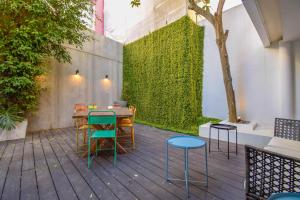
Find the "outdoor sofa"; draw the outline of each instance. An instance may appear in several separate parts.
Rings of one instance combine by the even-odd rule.
[[[246,195],[247,199],[268,199],[273,193],[290,192],[300,192],[300,121],[287,119],[275,118],[274,136],[265,148],[260,148],[247,145],[245,146],[246,162]]]

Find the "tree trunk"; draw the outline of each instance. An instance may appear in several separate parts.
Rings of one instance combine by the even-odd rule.
[[[219,52],[222,68],[223,77],[226,94],[229,114],[229,121],[232,122],[237,122],[236,104],[234,90],[232,84],[232,79],[230,70],[230,66],[228,56],[226,45],[226,41],[228,36],[228,31],[224,32],[223,28],[222,15],[215,14],[215,22],[214,26],[215,26],[216,41],[219,51]]]

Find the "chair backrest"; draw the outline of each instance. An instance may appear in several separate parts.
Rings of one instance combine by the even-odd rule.
[[[110,110],[92,110],[94,111],[90,111],[88,115],[88,124],[91,125],[114,125],[114,128],[116,128],[116,113],[114,111]]]
[[[117,100],[119,101],[114,101],[113,104],[119,105],[121,107],[127,107],[127,101]]]
[[[87,112],[88,110],[88,108],[86,104],[82,103],[78,103],[74,105],[74,113],[81,112]],[[78,127],[82,125],[83,125],[87,124],[87,120],[83,118],[76,118],[78,119],[74,119],[75,126]]]
[[[131,118],[132,120],[132,122],[134,122],[136,113],[136,107],[134,106],[130,106],[129,109],[132,110],[133,114]]]
[[[296,120],[279,118],[275,118],[274,136],[277,137],[284,138],[286,139],[300,141],[300,120]]]
[[[287,156],[255,147],[246,145],[245,147],[246,161],[246,193],[247,199],[254,199],[260,200],[269,198],[273,193],[288,192],[300,192],[300,159]]]
[[[74,105],[74,112],[82,112],[83,111],[84,112],[88,110],[88,108],[86,104],[82,103],[78,103]]]

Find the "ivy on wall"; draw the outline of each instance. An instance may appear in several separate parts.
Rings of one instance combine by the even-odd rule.
[[[128,101],[129,104],[137,107],[136,121],[161,128],[194,134],[198,126],[197,122],[202,115],[202,88],[203,66],[203,50],[204,28],[198,26],[187,16],[186,16],[134,42],[124,46],[123,57],[124,74],[123,79],[123,99]]]

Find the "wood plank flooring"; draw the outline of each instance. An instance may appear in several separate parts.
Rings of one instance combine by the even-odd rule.
[[[185,199],[185,188],[183,182],[177,182],[167,183],[164,179],[164,143],[165,139],[178,133],[158,129],[142,125],[135,125],[136,141],[136,149],[117,156],[117,166],[113,167],[112,157],[107,153],[95,158],[91,169],[87,169],[87,159],[76,154],[75,147],[75,129],[71,128],[51,130],[28,133],[25,140],[12,141],[0,143],[0,199],[7,200],[33,200],[37,199],[48,200],[62,199],[67,200],[77,199],[82,200],[96,199],[105,200],[152,200],[156,199],[167,200]],[[207,187],[200,183],[190,183],[190,199],[205,200],[217,200],[221,199],[232,200],[245,200],[244,183],[245,170],[244,151],[244,146],[238,146],[239,155],[232,154],[229,161],[223,152],[212,152],[208,158],[209,183]],[[204,181],[204,168],[205,164],[204,149],[197,149],[189,152],[190,179]],[[169,158],[170,175],[174,178],[183,178],[183,151],[176,149],[170,149]],[[226,150],[226,143],[221,142],[221,148]],[[231,143],[231,149],[235,151],[235,146]],[[211,143],[216,148],[216,140]]]

